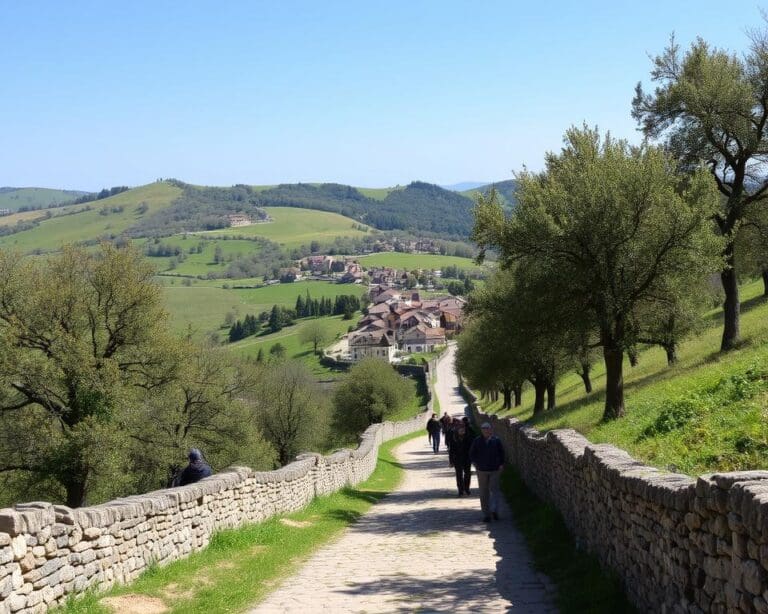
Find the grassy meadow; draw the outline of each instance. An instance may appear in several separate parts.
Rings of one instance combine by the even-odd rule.
[[[182,249],[186,257],[180,263],[176,257],[149,257],[150,261],[156,266],[159,272],[167,272],[174,275],[191,275],[196,276],[223,272],[231,260],[239,256],[248,256],[260,250],[260,246],[256,241],[242,240],[204,240],[192,234],[170,236],[160,239],[161,244]],[[216,263],[214,259],[217,246],[221,251],[224,262]],[[202,247],[202,253],[189,253],[190,248]],[[178,264],[171,269],[171,262],[174,258]]]
[[[150,215],[158,210],[168,206],[182,193],[179,188],[164,182],[159,182],[136,188],[102,200],[92,202],[90,211],[84,211],[71,215],[56,216],[42,222],[35,228],[0,238],[0,247],[14,249],[27,254],[34,250],[56,250],[67,244],[96,239],[104,235],[117,234],[127,229],[143,216]],[[100,209],[124,207],[123,212],[100,215]],[[138,211],[142,203],[146,203],[147,211],[142,214]]]
[[[72,201],[86,192],[79,191],[72,191],[43,188],[18,188],[20,189],[8,190],[0,189],[0,209],[9,209],[15,212],[22,207],[39,207],[46,208],[50,206],[58,206]]]
[[[604,366],[598,356],[593,369],[593,392],[586,396],[580,377],[574,373],[565,374],[558,383],[558,407],[553,411],[532,417],[533,393],[529,388],[524,394],[522,406],[504,414],[528,420],[539,429],[575,428],[595,443],[612,443],[628,451],[637,458],[656,466],[695,475],[705,472],[762,468],[768,465],[768,302],[762,297],[763,285],[758,281],[741,286],[743,342],[739,349],[724,355],[719,353],[723,314],[718,309],[707,315],[705,328],[682,343],[679,349],[679,363],[668,368],[663,350],[653,347],[640,352],[638,366],[632,367],[626,362],[624,370],[626,414],[623,418],[607,423],[601,421],[604,398]],[[488,410],[497,411],[500,404],[488,404]]]
[[[352,219],[335,213],[307,209],[284,207],[265,207],[264,209],[274,221],[246,226],[204,232],[198,234],[209,237],[225,235],[232,236],[263,237],[288,248],[308,245],[313,241],[330,244],[336,237],[365,237],[365,232],[358,229],[359,223]]]

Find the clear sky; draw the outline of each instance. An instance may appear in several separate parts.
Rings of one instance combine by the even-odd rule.
[[[661,52],[672,30],[685,46],[698,34],[718,46],[740,51],[747,47],[746,29],[762,25],[758,3],[738,1],[726,5],[709,0],[583,1],[367,1],[151,1],[109,2],[0,0],[0,185],[98,189],[105,186],[141,184],[169,176],[193,183],[216,185],[330,181],[373,187],[408,183],[415,178],[437,183],[509,179],[523,164],[540,169],[545,151],[559,148],[566,127],[585,121],[620,136],[637,139],[629,109],[634,87],[639,79],[648,84],[649,54]]]

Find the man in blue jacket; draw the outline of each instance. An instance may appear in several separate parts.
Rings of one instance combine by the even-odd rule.
[[[481,425],[481,435],[474,440],[470,449],[470,458],[476,469],[482,513],[484,523],[499,519],[498,508],[500,493],[500,474],[505,461],[505,456],[503,446],[500,440],[492,434],[491,425],[487,422]]]

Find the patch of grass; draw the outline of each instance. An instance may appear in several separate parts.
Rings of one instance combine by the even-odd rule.
[[[556,603],[562,614],[600,613],[611,614],[618,612],[629,613],[634,611],[623,592],[619,579],[603,570],[595,557],[578,550],[562,518],[555,508],[540,501],[530,492],[515,471],[509,467],[502,472],[501,487],[511,509],[517,527],[523,533],[537,569],[546,575],[555,583],[557,590]]]
[[[680,345],[678,364],[667,367],[665,352],[653,346],[639,353],[639,366],[631,367],[627,361],[624,368],[626,413],[623,418],[608,422],[602,422],[605,380],[603,362],[598,360],[593,369],[594,391],[587,396],[580,378],[574,373],[564,375],[558,382],[558,406],[556,410],[532,417],[533,394],[529,388],[525,393],[522,406],[504,414],[527,420],[538,429],[544,431],[559,428],[574,428],[596,443],[611,443],[628,451],[635,457],[654,466],[695,475],[706,472],[755,469],[768,466],[768,385],[763,374],[768,373],[768,303],[762,297],[762,281],[742,285],[742,344],[740,349],[724,354],[719,353],[723,314],[717,309],[707,316],[707,327]],[[484,404],[480,405],[490,411],[499,411],[500,403]]]
[[[117,588],[101,596],[90,593],[79,599],[73,599],[59,610],[60,614],[106,614],[110,611],[99,602],[103,597],[136,594],[159,598],[176,614],[209,614],[240,611],[264,598],[282,579],[293,573],[306,558],[337,535],[398,485],[403,473],[402,466],[394,459],[393,448],[410,438],[423,435],[419,432],[387,442],[380,447],[377,466],[370,478],[354,488],[347,488],[334,494],[317,498],[301,511],[238,529],[223,531],[214,536],[208,548],[187,558],[164,567],[152,567],[130,585]]]
[[[203,240],[193,235],[176,235],[169,237],[163,237],[159,242],[166,246],[178,247],[185,253],[185,259],[177,263],[174,268],[170,268],[173,257],[149,257],[150,261],[156,266],[158,271],[165,272],[171,275],[206,275],[210,273],[222,273],[229,265],[231,260],[239,256],[245,257],[260,251],[260,246],[256,241],[240,240]],[[215,252],[218,247],[221,251],[223,262],[215,263]],[[191,248],[196,248],[202,246],[202,253],[189,253]],[[227,280],[216,280],[235,285],[239,280]]]
[[[366,232],[359,230],[360,223],[350,218],[334,213],[315,210],[285,207],[265,207],[264,209],[274,221],[266,223],[259,223],[247,226],[198,233],[208,237],[221,235],[238,236],[262,236],[287,248],[309,245],[313,241],[330,244],[336,237],[364,237]]]
[[[387,417],[387,420],[396,421],[408,420],[419,414],[426,405],[428,401],[427,391],[425,383],[421,379],[413,378],[407,379],[413,387],[413,394],[410,395],[410,401],[393,415]]]

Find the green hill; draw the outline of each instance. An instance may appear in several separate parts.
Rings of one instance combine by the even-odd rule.
[[[558,408],[533,418],[532,413],[532,391],[525,392],[523,405],[508,414],[530,421],[537,429],[574,428],[596,443],[611,443],[627,450],[635,457],[663,469],[669,468],[693,475],[705,472],[759,469],[768,465],[768,423],[766,417],[768,394],[768,303],[762,295],[762,281],[741,286],[743,344],[738,350],[724,354],[719,352],[722,329],[722,311],[718,309],[707,315],[707,328],[679,345],[679,363],[668,368],[664,351],[655,346],[640,353],[638,366],[632,367],[626,362],[624,369],[626,415],[618,420],[602,422],[605,376],[603,362],[598,359],[593,368],[594,391],[586,396],[581,379],[575,372],[564,375],[557,384]],[[492,403],[488,408],[493,412],[500,406]]]
[[[382,230],[404,230],[416,233],[429,233],[446,237],[466,238],[471,233],[473,200],[464,195],[446,190],[436,185],[420,182],[414,182],[403,188],[397,189],[361,189],[339,184],[284,184],[258,192],[259,202],[262,207],[277,206],[315,209],[336,212]]]
[[[57,207],[69,203],[80,197],[88,194],[88,192],[80,191],[64,190],[41,188],[26,188],[0,187],[0,209],[8,209],[14,211]]]
[[[342,215],[325,211],[305,210],[286,207],[267,207],[263,209],[269,216],[272,221],[253,224],[248,226],[229,228],[201,233],[205,236],[238,236],[249,237],[260,236],[289,248],[309,244],[314,240],[324,243],[330,243],[335,237],[364,237],[366,233],[358,222]]]
[[[513,207],[516,202],[516,198],[515,194],[517,187],[517,182],[513,179],[493,183],[462,192],[462,194],[470,198],[474,199],[478,193],[487,193],[491,188],[495,188],[497,192],[501,197],[503,203],[508,207]]]
[[[94,242],[103,237],[119,236],[143,218],[170,206],[181,194],[181,189],[166,182],[158,182],[126,191],[111,197],[89,203],[76,209],[79,212],[68,215],[63,215],[40,221],[36,227],[0,238],[0,247],[15,249],[25,253],[36,251],[47,251],[59,249],[63,244],[81,242]]]

